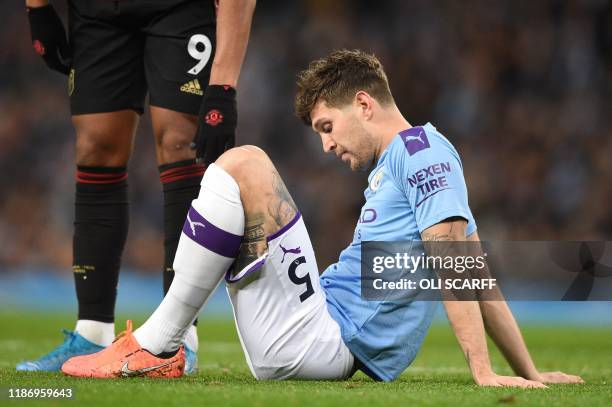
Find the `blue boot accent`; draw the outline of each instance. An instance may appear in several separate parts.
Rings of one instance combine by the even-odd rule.
[[[62,329],[65,336],[64,342],[49,353],[36,360],[21,362],[16,367],[16,371],[59,371],[63,363],[71,357],[95,353],[105,348],[95,344],[86,339],[78,333]]]
[[[198,370],[198,357],[196,352],[195,352],[185,345],[184,347],[185,349],[185,375],[190,375],[196,373]]]

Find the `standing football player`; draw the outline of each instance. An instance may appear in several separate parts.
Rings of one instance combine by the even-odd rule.
[[[365,301],[361,295],[361,241],[479,241],[475,222],[471,212],[459,154],[432,124],[413,127],[401,114],[393,99],[382,66],[376,58],[363,52],[342,50],[314,62],[299,75],[296,113],[320,135],[324,152],[335,154],[353,170],[370,171],[364,205],[357,225],[352,243],[341,253],[338,262],[328,267],[319,278],[317,263],[303,219],[272,162],[260,148],[249,146],[234,148],[223,154],[204,174],[200,193],[189,210],[174,262],[176,276],[165,299],[145,324],[132,334],[130,321],[126,332],[117,342],[99,353],[70,359],[61,368],[65,374],[89,377],[151,376],[170,377],[181,375],[184,364],[183,335],[220,280],[225,276],[238,333],[250,370],[257,379],[348,379],[358,368],[376,380],[390,381],[398,377],[416,356],[434,316],[437,301]],[[536,369],[509,308],[504,301],[445,301],[446,312],[478,386],[546,387],[543,383],[579,383],[581,378],[559,372],[541,372]],[[517,377],[495,375],[488,356],[485,328],[515,370]],[[410,176],[420,171],[419,180],[427,183],[423,170],[441,162],[448,166],[444,180],[426,189],[409,183]]]
[[[170,0],[155,2],[74,0],[68,1],[68,38],[54,7],[46,0],[26,0],[34,48],[50,68],[67,75],[72,121],[76,130],[76,180],[73,267],[78,303],[78,318],[74,332],[65,331],[65,342],[38,360],[20,363],[16,370],[39,371],[57,371],[69,357],[96,352],[111,344],[115,336],[114,311],[121,258],[128,231],[129,210],[127,165],[131,154],[135,134],[147,92],[164,199],[164,294],[168,290],[174,276],[172,264],[187,211],[192,200],[197,197],[206,166],[234,144],[237,117],[235,89],[247,47],[255,0]],[[188,373],[196,367],[198,342],[195,326],[191,326],[185,338]]]

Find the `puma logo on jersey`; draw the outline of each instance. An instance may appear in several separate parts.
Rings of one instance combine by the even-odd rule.
[[[426,149],[430,148],[430,144],[427,136],[425,132],[422,127],[413,127],[400,133],[406,149],[411,156],[420,151]]]
[[[198,79],[194,79],[189,81],[181,86],[180,89],[183,92],[195,94],[201,96],[203,95],[203,91],[199,83]]]
[[[205,228],[205,224],[204,224],[200,222],[195,222],[191,220],[188,212],[187,217],[187,221],[189,224],[191,230],[194,237],[196,236],[196,227],[200,227]]]
[[[148,367],[140,369],[133,370],[129,368],[128,363],[130,362],[126,362],[122,367],[121,370],[121,374],[123,377],[127,377],[138,376],[151,371],[157,370],[164,367],[168,366],[173,362],[170,362],[163,364],[155,366]]]
[[[425,144],[426,141],[424,139],[425,133],[422,131],[421,130],[417,136],[406,135],[404,139],[406,142],[409,141],[417,141],[421,143]]]
[[[301,254],[301,250],[300,247],[289,249],[285,249],[283,246],[279,244],[280,247],[283,252],[283,256],[281,262],[282,263],[284,262],[285,256],[285,255],[289,253],[292,254]]]

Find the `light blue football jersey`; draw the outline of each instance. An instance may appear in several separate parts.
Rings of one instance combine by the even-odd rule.
[[[420,232],[450,217],[462,217],[468,221],[467,236],[477,229],[468,204],[467,190],[458,153],[449,141],[429,123],[424,126],[414,127],[399,133],[386,148],[368,178],[368,185],[364,193],[366,201],[361,210],[352,242],[340,255],[338,262],[328,267],[321,276],[321,284],[326,293],[328,309],[332,317],[339,323],[344,341],[353,354],[364,366],[363,370],[374,379],[390,381],[399,376],[415,358],[433,318],[439,302],[433,301],[391,302],[387,301],[368,301],[361,298],[361,241],[421,241]]]

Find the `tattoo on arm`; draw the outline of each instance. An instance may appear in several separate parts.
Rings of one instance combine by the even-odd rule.
[[[421,237],[424,242],[427,241],[435,242],[436,241],[449,241],[464,240],[464,236],[457,236],[458,233],[464,234],[459,227],[459,224],[455,221],[458,220],[464,221],[463,219],[454,217],[447,220],[449,221],[442,222],[440,226],[444,225],[446,230],[442,230],[430,231],[428,229],[423,232]]]
[[[238,272],[251,263],[260,257],[268,250],[266,229],[270,234],[274,227],[281,228],[291,221],[297,213],[297,208],[287,189],[277,171],[272,168],[272,193],[268,192],[263,195],[263,202],[255,207],[258,209],[252,209],[246,212],[245,226],[244,233],[238,256],[234,263],[234,272]]]
[[[271,200],[268,205],[268,213],[279,228],[284,226],[294,218],[297,213],[297,208],[286,187],[277,171],[273,169],[273,195]]]
[[[455,218],[449,218],[449,219],[423,231],[421,236],[426,252],[431,256],[441,256],[443,257],[452,254],[458,255],[457,250],[463,247],[454,245],[453,242],[465,240],[464,238],[465,230],[465,221],[461,220],[461,223],[457,222]]]
[[[452,235],[454,223],[449,221],[449,230],[442,233],[436,232],[432,232],[424,231],[422,235],[422,241],[427,242],[452,241],[456,239]]]
[[[454,258],[463,257],[470,254],[470,248],[464,243],[467,224],[466,220],[459,218],[449,218],[444,221],[437,224],[423,231],[421,235],[424,248],[428,256],[445,258],[448,257]],[[446,301],[462,299],[465,300],[473,300],[475,296],[475,292],[471,290],[456,290],[443,288],[441,291],[442,299]],[[438,278],[445,282],[443,287],[446,287],[446,281],[458,277],[453,266],[450,267],[441,265],[433,268]],[[471,269],[461,271],[463,278],[471,279]]]
[[[235,271],[239,271],[262,255],[267,249],[266,235],[264,228],[264,218],[263,214],[252,214],[246,221],[244,233],[238,256],[234,264],[235,266]]]

